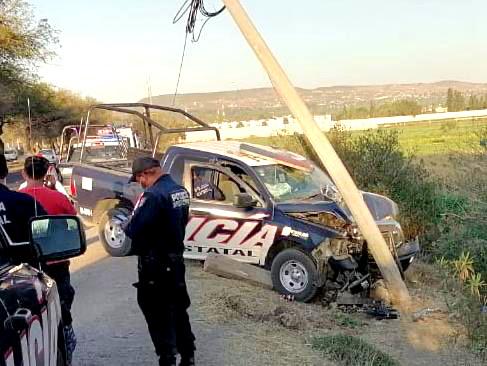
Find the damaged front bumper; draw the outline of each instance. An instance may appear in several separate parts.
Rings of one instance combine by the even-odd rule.
[[[318,264],[318,268],[323,269],[328,265],[334,272],[344,272],[364,269],[367,264],[373,269],[378,267],[369,249],[364,244],[366,245],[364,241],[356,240],[349,238],[335,238],[333,239],[327,239],[313,250],[312,254]],[[420,247],[418,238],[408,241],[404,240],[402,231],[382,232],[385,240],[393,256],[397,262],[401,264],[402,271],[405,271],[413,261],[415,257],[420,251]],[[400,229],[400,226],[394,226]]]
[[[396,249],[397,257],[402,267],[403,271],[406,270],[413,261],[415,257],[420,251],[420,246],[418,238],[415,238],[414,240],[406,242],[401,245]]]

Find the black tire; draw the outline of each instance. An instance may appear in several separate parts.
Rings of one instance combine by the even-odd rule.
[[[296,301],[307,302],[313,299],[318,290],[316,284],[319,276],[318,271],[314,262],[307,254],[297,249],[290,248],[282,251],[273,259],[271,267],[271,276],[274,289],[280,293],[286,295],[292,295]],[[293,270],[296,272],[294,278],[291,278]]]
[[[115,257],[121,257],[129,255],[131,251],[131,242],[125,239],[125,235],[121,231],[120,224],[119,226],[114,218],[115,216],[128,218],[132,211],[123,207],[119,207],[108,210],[101,214],[98,226],[99,237],[107,253]]]

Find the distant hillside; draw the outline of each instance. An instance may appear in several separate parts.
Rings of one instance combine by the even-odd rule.
[[[475,83],[447,80],[431,83],[420,83],[402,84],[334,86],[311,89],[298,88],[298,91],[314,113],[333,113],[338,110],[342,110],[344,106],[368,105],[373,101],[377,103],[405,99],[412,99],[424,106],[439,105],[444,105],[448,88],[452,88],[466,94],[483,95],[487,94],[487,83]],[[177,96],[176,105],[205,119],[211,121],[222,119],[233,119],[266,118],[289,113],[272,88],[257,88],[217,92],[181,94]],[[153,104],[172,105],[173,95],[160,95],[151,97]],[[147,97],[140,101],[148,102]]]

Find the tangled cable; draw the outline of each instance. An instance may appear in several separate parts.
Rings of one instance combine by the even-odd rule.
[[[197,42],[201,35],[203,29],[209,19],[218,15],[224,11],[225,6],[214,12],[207,11],[204,5],[204,0],[186,0],[176,14],[173,20],[173,24],[177,23],[188,12],[188,16],[186,26],[186,31],[182,55],[175,91],[173,98],[172,105],[175,105],[177,94],[178,92],[181,75],[186,49],[188,34],[192,34],[192,41]],[[198,13],[198,12],[202,15],[207,18],[203,23],[199,31],[196,36],[195,29]]]
[[[225,6],[214,12],[210,12],[205,8],[204,4],[204,0],[186,0],[176,14],[173,20],[173,24],[178,22],[187,12],[188,14],[186,26],[186,34],[192,34],[192,41],[197,42],[201,35],[203,29],[209,19],[218,15],[224,11]],[[207,18],[204,22],[199,31],[196,34],[195,30],[198,13],[200,13],[203,17]]]

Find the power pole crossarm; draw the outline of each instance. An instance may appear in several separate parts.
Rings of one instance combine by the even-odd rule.
[[[382,273],[392,297],[394,303],[400,306],[402,310],[407,310],[410,304],[409,294],[390,251],[360,193],[341,160],[324,134],[316,123],[307,107],[291,83],[286,74],[260,35],[238,0],[222,0],[252,49],[265,69],[276,91],[280,95],[299,122],[305,134],[322,162],[328,171],[353,215],[363,235],[367,241],[370,250]]]

